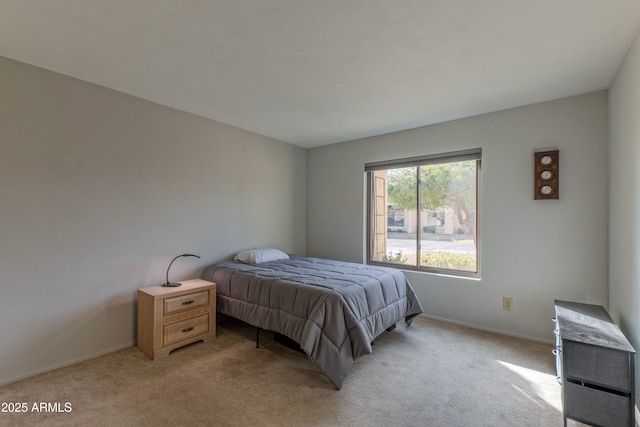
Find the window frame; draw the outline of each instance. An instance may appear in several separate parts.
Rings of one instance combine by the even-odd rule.
[[[366,264],[388,267],[399,269],[461,277],[474,278],[481,278],[481,184],[482,148],[473,149],[415,157],[369,163],[365,164],[365,173],[367,185],[366,208]],[[417,215],[416,250],[417,255],[416,265],[399,264],[372,260],[374,239],[373,238],[374,230],[372,217],[373,213],[372,204],[374,200],[374,171],[379,170],[385,170],[408,167],[417,167],[441,163],[452,163],[466,160],[476,160],[476,204],[475,221],[476,237],[475,241],[476,251],[476,271],[470,271],[424,266],[420,266],[420,245],[422,232],[421,227],[420,215]],[[416,178],[416,206],[418,213],[420,210],[420,177],[419,172]]]

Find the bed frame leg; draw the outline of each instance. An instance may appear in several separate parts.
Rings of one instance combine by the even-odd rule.
[[[395,323],[389,327],[382,333],[378,336],[374,338],[374,341],[371,342],[371,345],[373,345],[375,344],[375,339],[376,339],[381,336],[385,333],[389,333],[390,332],[396,328],[396,324]]]
[[[256,348],[259,348],[259,342],[260,328],[257,327],[256,330]]]

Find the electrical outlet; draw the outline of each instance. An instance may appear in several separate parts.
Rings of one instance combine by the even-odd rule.
[[[507,297],[503,297],[503,310],[508,311],[512,311],[514,310],[513,303],[513,298]]]

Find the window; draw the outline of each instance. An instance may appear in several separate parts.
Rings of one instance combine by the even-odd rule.
[[[479,276],[479,222],[481,149],[368,164],[365,167],[368,183],[368,263],[395,267],[474,277]]]

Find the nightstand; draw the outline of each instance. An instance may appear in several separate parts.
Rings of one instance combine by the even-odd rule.
[[[215,339],[216,333],[216,284],[205,280],[195,279],[182,282],[182,287],[169,287],[155,286],[138,289],[137,338],[137,347],[151,359],[167,356],[172,350],[197,341],[209,342]]]

